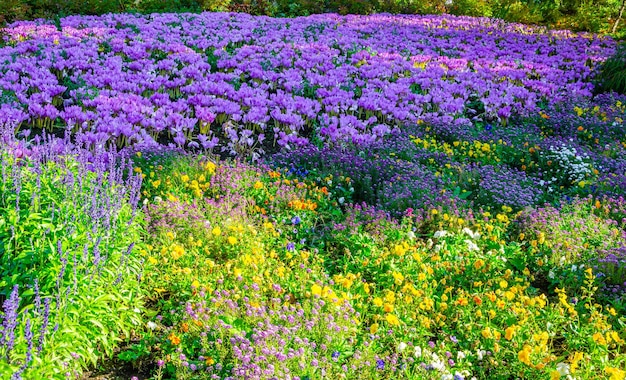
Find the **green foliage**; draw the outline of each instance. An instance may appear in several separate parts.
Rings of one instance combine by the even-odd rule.
[[[595,79],[596,89],[595,88],[596,93],[608,92],[613,91],[622,94],[626,94],[626,44],[623,43],[618,46],[616,53],[605,61],[599,68],[598,73]]]
[[[60,157],[56,160],[40,163],[26,159],[17,159],[5,151],[1,153],[3,174],[0,188],[0,300],[6,299],[15,285],[19,288],[20,308],[16,345],[7,363],[0,363],[1,373],[12,373],[20,366],[27,348],[28,339],[24,335],[24,322],[29,320],[37,334],[42,336],[42,349],[24,373],[25,378],[57,378],[67,371],[95,365],[102,357],[113,355],[114,348],[124,339],[128,339],[141,320],[142,298],[138,292],[138,279],[142,270],[138,255],[142,220],[133,210],[128,201],[128,188],[119,178],[105,173],[86,170],[86,166],[69,157]],[[50,313],[42,312],[40,305],[45,301],[50,303]],[[114,197],[121,197],[119,206],[108,207]],[[9,366],[6,372],[2,369],[4,364]],[[38,291],[34,292],[34,284],[38,284]],[[10,356],[0,350],[3,357]]]
[[[120,0],[125,2],[125,9],[146,13],[175,12],[197,12],[202,10],[201,3],[196,0],[170,0],[166,1],[158,0],[140,0],[132,2],[125,0]]]

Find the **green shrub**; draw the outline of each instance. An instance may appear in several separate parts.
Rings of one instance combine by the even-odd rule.
[[[197,12],[201,10],[201,5],[199,0],[170,0],[166,1],[158,0],[146,0],[130,1],[126,0],[125,9],[146,13],[178,12]]]
[[[27,18],[30,12],[30,7],[22,0],[4,0],[0,2],[0,26],[7,22],[11,22],[17,19],[23,19]]]
[[[599,67],[598,72],[595,78],[595,92],[600,93],[613,91],[622,94],[626,94],[626,43],[622,43],[618,47],[614,55],[609,58]]]
[[[454,0],[450,8],[450,13],[457,15],[480,16],[492,17],[492,10],[490,5],[487,0]]]

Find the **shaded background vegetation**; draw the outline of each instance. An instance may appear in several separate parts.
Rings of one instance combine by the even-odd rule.
[[[23,19],[60,17],[71,14],[95,15],[112,12],[140,12],[144,13],[163,12],[238,11],[261,15],[290,17],[328,12],[344,14],[367,14],[385,12],[415,14],[425,14],[448,13],[458,15],[496,17],[509,21],[544,25],[581,31],[613,33],[622,38],[626,33],[625,23],[621,20],[626,0],[432,0],[428,1],[414,0],[166,0],[1,0],[0,5],[0,23]]]

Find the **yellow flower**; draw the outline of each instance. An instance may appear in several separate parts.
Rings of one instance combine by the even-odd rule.
[[[401,285],[404,280],[404,276],[401,273],[397,272],[393,272],[393,276],[395,284],[399,286]]]
[[[228,243],[232,245],[235,245],[237,242],[238,241],[236,237],[232,236],[229,236],[228,239]]]
[[[609,380],[625,380],[626,378],[626,371],[611,367],[607,367],[606,369],[605,367],[605,372],[610,376]]]
[[[172,247],[172,251],[171,254],[172,258],[176,260],[183,256],[185,252],[184,247],[180,245],[176,244],[175,243]]]
[[[242,275],[242,270],[238,268],[234,268],[233,273],[235,277],[238,277]]]
[[[527,365],[531,365],[530,359],[531,347],[528,345],[524,345],[523,349],[522,350],[518,352],[518,357],[519,361]]]
[[[395,293],[389,290],[385,296],[385,300],[390,303],[394,303],[396,298],[395,297]]]
[[[379,324],[377,323],[375,323],[370,326],[370,332],[371,334],[375,334],[378,330],[379,328]]]
[[[194,280],[191,285],[191,287],[195,288],[199,288],[200,286],[200,284],[198,280]]]
[[[560,379],[561,376],[558,370],[552,370],[550,373],[550,380],[556,380]]]
[[[314,284],[311,288],[311,293],[314,295],[321,296],[322,292],[322,287],[317,284]]]
[[[515,334],[515,325],[508,327],[505,331],[505,339],[509,340],[513,340],[512,339]]]
[[[598,332],[597,332],[593,334],[593,339],[596,344],[605,346],[606,344],[607,346],[607,342],[605,338],[602,333]]]
[[[570,358],[570,360],[571,364],[570,369],[572,373],[577,369],[578,365],[579,362],[584,358],[584,354],[581,352],[575,352]]]
[[[370,288],[369,284],[365,283],[363,283],[363,289],[365,292],[365,293],[369,294],[370,292]]]
[[[213,228],[212,233],[215,236],[220,236],[221,234],[221,228],[218,226],[217,226]]]
[[[376,297],[375,299],[374,297],[373,304],[378,307],[379,307],[383,305],[383,301],[380,297]]]
[[[575,109],[574,110],[579,118],[584,112],[585,111],[581,108],[577,106],[573,108]]]
[[[399,319],[393,314],[387,314],[385,317],[386,322],[393,326],[398,326],[400,323]]]
[[[394,308],[394,306],[392,304],[386,303],[383,308],[384,312],[389,313],[393,312]]]
[[[208,161],[205,166],[205,170],[206,170],[211,174],[215,173],[216,167],[216,165],[212,162]]]
[[[486,339],[488,339],[492,338],[492,334],[490,329],[491,328],[487,327],[481,331],[481,335]]]
[[[253,184],[254,189],[262,189],[263,187],[263,183],[259,181],[256,181],[254,185]]]

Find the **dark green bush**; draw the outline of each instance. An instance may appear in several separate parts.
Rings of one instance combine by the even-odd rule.
[[[125,10],[139,11],[145,13],[179,12],[197,12],[202,9],[199,1],[195,0],[170,0],[166,1],[160,0],[141,0],[132,2],[125,0]]]
[[[600,93],[613,91],[622,94],[626,94],[626,43],[621,43],[618,47],[615,54],[609,58],[599,67],[595,80],[595,93]]]

